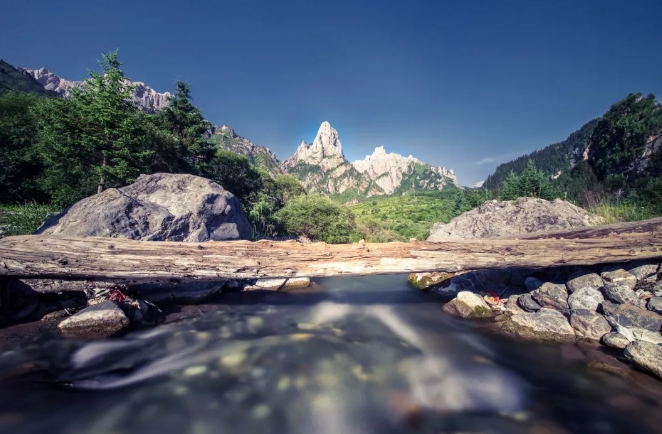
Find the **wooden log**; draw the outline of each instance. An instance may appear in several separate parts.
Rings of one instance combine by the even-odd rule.
[[[129,283],[150,280],[168,281],[215,280],[221,278],[245,279],[256,278],[361,275],[440,271],[458,271],[466,269],[493,269],[513,267],[547,267],[565,265],[586,265],[662,257],[662,218],[650,221],[564,231],[563,238],[515,239],[484,239],[441,242],[423,242],[370,244],[366,243],[335,245],[316,243],[305,245],[292,241],[277,242],[269,241],[249,242],[245,241],[195,243],[139,241],[115,238],[58,236],[17,236],[0,239],[0,276],[28,278],[75,279],[118,279]],[[572,238],[580,232],[582,238]]]

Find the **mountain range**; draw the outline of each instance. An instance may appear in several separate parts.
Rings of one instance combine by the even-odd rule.
[[[387,153],[383,146],[377,147],[372,154],[361,160],[349,162],[344,155],[338,132],[327,121],[322,123],[312,143],[302,142],[293,156],[281,162],[272,151],[236,134],[234,130],[226,125],[212,127],[207,134],[208,139],[222,148],[243,155],[253,164],[262,168],[273,176],[286,173],[297,177],[309,191],[331,196],[365,197],[385,195],[402,194],[413,191],[430,190],[440,190],[447,186],[457,186],[457,180],[453,170],[427,164],[412,156],[404,157],[395,153]],[[36,93],[69,97],[73,88],[81,87],[84,82],[64,79],[47,69],[15,68],[5,62],[0,61],[0,85],[5,84],[4,88],[30,91]],[[135,88],[132,100],[139,106],[148,111],[159,111],[167,105],[170,92],[160,93],[141,82],[132,82]]]

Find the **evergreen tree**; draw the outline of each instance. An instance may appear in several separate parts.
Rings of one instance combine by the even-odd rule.
[[[155,163],[156,170],[195,173],[203,174],[214,156],[215,146],[206,140],[205,133],[211,129],[211,124],[205,120],[199,109],[193,105],[189,84],[181,81],[176,81],[176,89],[174,95],[169,100],[168,106],[157,114],[157,121],[160,127],[172,135],[174,141],[166,142],[164,148],[159,150],[159,157]]]
[[[91,71],[89,79],[85,81],[81,89],[73,89],[71,100],[53,99],[38,106],[35,112],[40,123],[40,138],[39,149],[46,166],[41,185],[59,205],[66,205],[94,192],[93,184],[98,194],[108,186],[118,186],[131,182],[143,171],[148,171],[157,145],[149,115],[139,110],[130,100],[133,90],[122,70],[117,51],[104,55],[99,63],[103,70],[102,74]]]

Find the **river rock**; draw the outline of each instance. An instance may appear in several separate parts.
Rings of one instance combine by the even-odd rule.
[[[258,279],[253,285],[249,285],[244,288],[245,291],[260,290],[280,291],[281,290],[304,288],[310,286],[310,279],[306,277],[302,277],[298,278],[276,279]]]
[[[518,304],[519,298],[523,296],[521,295],[511,295],[507,300],[505,304],[505,306],[506,312],[510,312],[512,314],[522,313],[525,312]]]
[[[652,311],[658,314],[662,314],[662,297],[656,296],[649,298],[649,300],[647,306],[648,310]]]
[[[636,286],[637,282],[637,278],[633,274],[629,273],[623,269],[621,268],[612,271],[602,271],[601,276],[605,285],[610,283],[623,285],[627,287],[631,290]]]
[[[234,195],[210,180],[195,175],[158,173],[151,175],[140,175],[135,183],[118,189],[110,188],[100,193],[81,200],[60,214],[49,219],[38,229],[37,234],[55,234],[81,236],[101,236],[153,241],[182,241],[193,242],[250,239],[252,234],[251,226],[244,214],[239,201]]]
[[[602,336],[601,341],[606,346],[618,349],[625,349],[630,342],[628,338],[621,334],[617,332],[609,332]]]
[[[603,286],[603,281],[601,277],[597,274],[587,270],[580,270],[570,275],[566,284],[568,291],[571,293],[583,288],[589,288],[597,290]]]
[[[611,327],[605,318],[601,315],[589,310],[584,309],[572,310],[570,321],[571,326],[581,335],[587,338],[599,341],[602,336],[611,331]]]
[[[434,272],[412,273],[408,276],[408,282],[417,289],[424,290],[430,289],[431,287],[439,285],[445,282],[450,283],[450,279],[466,272],[459,272],[455,273],[449,272],[443,272]]]
[[[588,286],[577,288],[568,298],[568,305],[572,310],[584,309],[595,312],[604,300],[602,293],[596,288]]]
[[[58,328],[65,336],[79,338],[99,338],[111,336],[125,329],[129,326],[130,322],[126,315],[116,302],[108,300],[84,309],[72,316],[59,323]]]
[[[532,313],[521,313],[513,315],[505,321],[501,323],[504,331],[522,337],[530,339],[560,341],[575,340],[575,332],[566,318],[561,312],[553,309],[541,308],[538,312]]]
[[[552,308],[560,311],[565,312],[569,309],[568,302],[568,293],[565,285],[546,282],[539,288],[531,293],[532,297],[537,303],[543,307]]]
[[[543,199],[533,198],[521,198],[513,201],[487,201],[482,205],[453,219],[447,224],[435,223],[431,230],[428,241],[438,241],[464,239],[487,238],[506,236],[512,237],[522,234],[544,231],[566,229],[604,224],[603,218],[590,214],[584,210],[568,202],[558,199],[551,202]]]
[[[457,297],[444,305],[443,310],[447,313],[465,318],[488,318],[493,316],[493,312],[481,296],[468,291],[462,291],[458,293]]]
[[[604,290],[606,298],[613,302],[621,304],[624,303],[630,303],[635,305],[639,305],[640,299],[632,289],[628,286],[622,284],[607,282],[604,287]]]
[[[624,354],[627,359],[636,366],[644,370],[649,372],[662,379],[662,347],[648,342],[634,341],[629,344],[625,349]]]
[[[651,259],[653,260],[641,260],[633,261],[624,268],[630,273],[634,275],[638,281],[644,281],[655,282],[657,278],[657,273],[660,267],[660,263],[659,260]]]
[[[642,328],[650,331],[659,332],[662,326],[662,316],[655,313],[628,303],[624,304],[617,304],[606,301],[602,303],[602,308],[606,317],[612,325],[617,324],[621,326],[628,327]]]
[[[519,296],[518,301],[519,306],[526,312],[535,312],[539,310],[542,306],[535,301],[530,294],[523,294]]]
[[[527,290],[529,291],[533,291],[537,289],[543,285],[544,283],[543,281],[535,277],[531,276],[530,276],[525,279],[524,284]]]

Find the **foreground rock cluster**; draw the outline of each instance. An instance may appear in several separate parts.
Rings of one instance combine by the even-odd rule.
[[[496,270],[468,272],[457,276],[450,276],[446,273],[429,273],[409,277],[414,282],[435,282],[428,290],[452,299],[442,308],[445,312],[464,318],[480,319],[491,318],[501,330],[513,335],[528,339],[555,341],[572,341],[576,339],[589,339],[624,352],[625,357],[635,365],[662,378],[662,292],[660,260],[647,260],[592,268],[545,270]]]

